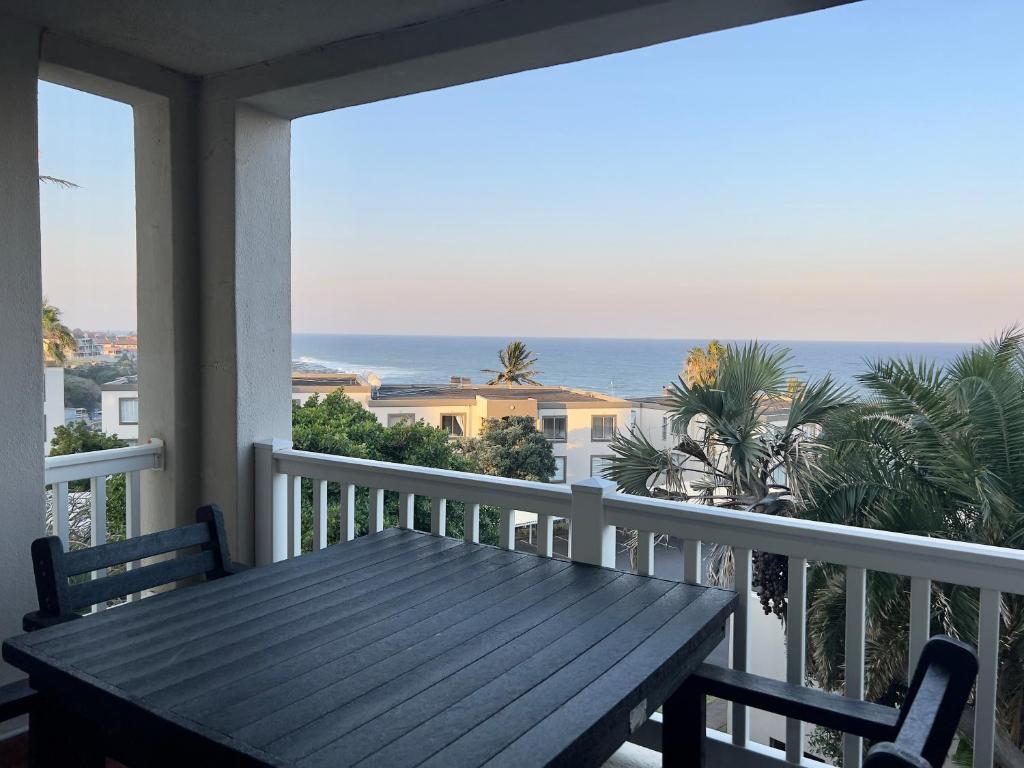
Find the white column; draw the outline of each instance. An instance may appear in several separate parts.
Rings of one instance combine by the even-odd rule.
[[[254,550],[253,446],[256,439],[290,439],[291,429],[290,371],[291,346],[290,271],[290,122],[234,102],[204,102],[201,93],[199,145],[200,252],[199,263],[200,313],[201,321],[199,359],[200,380],[201,492],[203,499],[221,504],[234,558],[251,562]]]
[[[0,381],[4,407],[0,408],[0,532],[0,637],[21,633],[21,617],[25,612],[36,609],[33,572],[29,549],[32,540],[44,534],[43,447],[45,436],[43,413],[44,372],[42,360],[40,234],[37,142],[37,92],[39,29],[0,15],[0,217],[0,259],[4,279],[0,279],[0,326],[4,333]],[[0,684],[22,675],[0,662]]]
[[[204,502],[220,502],[215,498],[204,498],[200,491],[201,436],[199,346],[200,302],[198,276],[197,100],[194,87],[183,77],[173,95],[142,94],[131,90],[134,120],[137,271],[137,304],[139,351],[140,442],[154,437],[165,440],[163,471],[142,473],[140,493],[140,532],[152,532],[195,522],[194,509]],[[249,558],[232,549],[233,559],[251,562]]]
[[[615,567],[615,528],[606,522],[603,499],[605,493],[614,490],[614,482],[601,478],[590,478],[572,484],[571,519],[571,558],[576,561],[609,567]]]

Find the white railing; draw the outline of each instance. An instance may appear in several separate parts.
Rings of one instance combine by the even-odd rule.
[[[68,455],[45,457],[44,482],[51,492],[52,534],[60,537],[66,550],[70,544],[72,503],[68,485],[76,481],[89,481],[88,499],[90,523],[90,545],[105,543],[107,536],[107,513],[106,480],[110,475],[125,474],[126,537],[137,536],[140,530],[140,472],[148,470],[160,470],[163,465],[163,441],[154,439],[146,443],[135,446]]]
[[[355,487],[370,488],[369,532],[380,531],[384,524],[384,490],[400,492],[399,526],[412,529],[415,496],[431,498],[431,533],[444,535],[447,501],[454,499],[466,503],[465,539],[478,543],[480,504],[501,509],[500,547],[514,549],[514,510],[538,514],[538,553],[552,556],[552,521],[558,517],[570,521],[570,556],[575,560],[615,568],[615,527],[638,531],[637,571],[644,576],[654,574],[655,537],[664,533],[684,542],[682,580],[697,584],[703,579],[702,545],[707,542],[732,547],[735,565],[735,585],[741,601],[732,623],[731,659],[734,669],[749,669],[751,612],[761,609],[751,601],[752,550],[788,556],[787,656],[786,675],[790,683],[805,685],[807,561],[837,564],[846,568],[846,695],[863,698],[865,678],[866,573],[871,570],[910,578],[909,665],[912,669],[929,634],[931,584],[936,581],[980,590],[978,649],[980,668],[975,697],[974,766],[982,768],[993,764],[1001,593],[1024,594],[1024,550],[969,544],[889,532],[725,510],[614,493],[610,482],[593,478],[570,487],[341,457],[293,450],[285,440],[256,443],[257,559],[266,563],[301,555],[301,480],[308,477],[313,483],[314,547],[327,545],[327,483],[340,484],[342,541],[355,537]],[[734,765],[819,765],[803,758],[804,722],[787,721],[785,753],[750,741],[748,713],[743,706],[731,707],[730,735],[708,730],[709,762]],[[863,741],[847,736],[844,742],[844,763],[850,766],[862,763]]]

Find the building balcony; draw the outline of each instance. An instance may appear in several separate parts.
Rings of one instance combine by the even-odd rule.
[[[806,611],[808,563],[829,563],[845,568],[847,589],[845,622],[847,695],[863,697],[865,675],[866,573],[890,573],[905,578],[910,594],[908,665],[913,666],[929,634],[932,585],[935,581],[979,590],[978,636],[979,674],[973,705],[974,765],[991,765],[994,750],[1001,595],[1024,593],[1024,551],[717,509],[615,493],[606,481],[593,480],[568,487],[292,450],[287,440],[255,443],[255,529],[257,564],[304,556],[304,552],[358,536],[356,500],[366,498],[366,534],[385,529],[385,493],[398,494],[398,527],[416,529],[416,499],[429,499],[429,530],[443,536],[450,507],[458,502],[466,542],[479,543],[481,506],[500,509],[499,546],[508,550],[522,547],[543,557],[561,557],[653,575],[701,584],[707,576],[702,549],[710,543],[729,547],[735,563],[733,586],[739,594],[739,608],[715,661],[755,672],[766,646],[778,654],[777,668],[790,683],[804,684],[807,643]],[[140,446],[46,459],[52,530],[68,543],[70,537],[100,542],[106,537],[105,478],[122,473],[126,476],[126,536],[139,531],[139,480],[142,473],[161,471],[165,446],[157,440]],[[775,747],[764,743],[763,729],[752,726],[762,714],[723,703],[709,720],[707,743],[708,765],[774,765],[813,764],[805,755],[809,728],[792,720],[783,725]],[[783,643],[776,619],[765,620],[753,583],[753,550],[781,555],[788,559],[788,602]],[[630,736],[635,745],[616,755],[610,765],[656,764],[661,740],[660,719],[657,713]],[[79,512],[72,530],[68,485],[88,479],[87,518]],[[529,545],[516,539],[516,513],[536,515]],[[859,739],[847,738],[843,747],[846,765],[859,764],[866,746]],[[638,542],[633,566],[616,542],[635,530]],[[654,546],[666,536],[673,546]],[[556,530],[565,536],[559,548]]]

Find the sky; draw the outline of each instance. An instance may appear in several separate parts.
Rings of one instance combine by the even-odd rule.
[[[974,341],[1024,319],[1024,52],[1019,43],[1024,7],[1018,0],[867,0],[847,6],[585,61],[299,119],[292,129],[293,327],[296,332],[619,337]],[[74,326],[122,328],[134,327],[131,111],[122,105],[41,83],[40,94],[40,172],[76,180],[80,189],[43,188],[44,288]]]

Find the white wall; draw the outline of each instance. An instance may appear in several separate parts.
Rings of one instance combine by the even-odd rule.
[[[615,417],[617,430],[622,431],[626,430],[630,422],[630,408],[596,407],[578,408],[540,408],[539,417],[562,415],[566,416],[566,441],[553,443],[554,455],[566,457],[566,482],[570,484],[591,477],[591,457],[598,455],[605,456],[612,455],[608,442],[591,440],[592,417],[598,415],[610,415]]]
[[[60,366],[45,366],[44,371],[44,406],[43,410],[46,430],[45,435],[44,454],[48,454],[55,427],[64,424],[64,368]]]
[[[139,424],[120,424],[120,406],[119,401],[123,398],[139,398],[139,391],[125,390],[103,390],[101,394],[102,426],[102,432],[109,434],[113,434],[123,440],[129,441],[133,444],[139,440]]]
[[[0,193],[0,251],[4,273],[0,285],[0,326],[4,333],[0,371],[0,390],[4,398],[0,414],[0,581],[0,639],[21,632],[21,615],[36,608],[30,545],[43,531],[43,495],[44,463],[41,449],[45,436],[43,409],[44,382],[40,312],[42,294],[38,173],[37,104],[40,29],[0,15]],[[0,685],[22,674],[0,662]]]

